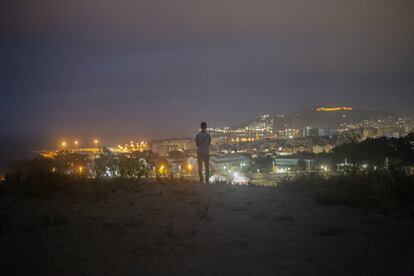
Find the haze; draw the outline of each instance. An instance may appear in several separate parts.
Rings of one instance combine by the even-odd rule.
[[[1,1],[0,76],[0,97],[2,106],[0,116],[1,134],[34,133],[56,137],[67,135],[89,137],[96,135],[113,139],[135,136],[153,138],[189,136],[196,131],[202,119],[216,126],[232,125],[262,113],[277,114],[320,105],[350,105],[358,108],[387,110],[412,115],[414,79],[414,1],[355,1],[269,1],[96,1],[13,1]]]

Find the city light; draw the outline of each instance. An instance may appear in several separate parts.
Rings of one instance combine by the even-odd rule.
[[[209,180],[210,183],[223,182],[227,181],[225,180],[227,179],[223,176],[219,175],[214,175],[210,177]]]
[[[167,173],[166,168],[164,165],[161,165],[158,170],[159,174],[161,175],[165,175]]]
[[[286,173],[286,169],[282,167],[281,168],[277,168],[276,171],[278,173]]]
[[[78,167],[78,172],[81,174],[84,170],[85,169],[81,166]]]
[[[232,177],[232,181],[230,182],[234,185],[245,185],[249,184],[249,178],[245,177],[247,176],[242,175],[238,172],[233,172]]]
[[[149,146],[147,142],[143,141],[135,143],[132,141],[130,141],[130,144],[126,144],[123,146],[118,144],[116,147],[108,148],[112,151],[116,152],[129,153],[138,151],[141,152],[147,151],[149,148]]]
[[[328,112],[345,111],[351,111],[354,109],[351,107],[320,107],[315,109],[317,110],[315,111],[322,112]]]
[[[351,121],[338,124],[339,128],[319,128],[313,127],[297,128],[291,125],[280,122],[275,126],[272,121],[264,122],[259,119],[270,118],[264,115],[254,122],[234,129],[228,127],[209,129],[213,141],[210,149],[213,156],[222,155],[231,162],[212,162],[212,173],[219,171],[225,175],[233,175],[234,170],[247,173],[254,172],[265,175],[269,173],[271,177],[279,178],[286,174],[297,175],[290,173],[315,170],[325,176],[345,170],[347,166],[353,165],[345,157],[340,158],[345,160],[334,164],[320,163],[316,168],[310,164],[318,163],[313,160],[306,160],[305,165],[296,165],[302,154],[308,152],[315,154],[326,153],[331,153],[333,148],[346,142],[353,137],[360,141],[390,132],[387,137],[405,137],[399,124],[403,126],[407,133],[413,129],[406,118],[398,118],[398,122],[391,117],[378,118],[374,117],[359,121]],[[150,176],[173,174],[191,176],[196,169],[195,161],[190,161],[190,158],[196,159],[196,147],[193,139],[189,138],[153,140],[148,141],[128,139],[122,143],[106,147],[107,151],[102,149],[102,141],[92,136],[89,143],[90,147],[84,147],[77,138],[82,137],[80,133],[72,139],[66,137],[58,141],[57,148],[50,150],[38,150],[39,154],[44,157],[53,159],[61,154],[70,153],[80,154],[92,160],[96,160],[107,155],[118,160],[122,158],[140,160],[149,158],[168,157],[162,163],[155,166],[150,163],[151,171]],[[249,162],[239,160],[235,161],[240,154],[252,160],[253,164],[262,158],[270,158],[268,163],[262,165],[269,167],[264,169],[251,166]],[[90,173],[93,178],[95,174],[93,166],[81,168],[74,166],[71,171],[58,169],[58,173]],[[365,161],[357,166],[360,171],[366,171],[371,168],[378,169]],[[322,107],[319,111],[347,110],[347,107]],[[111,169],[106,175],[118,176],[119,170]],[[176,156],[170,155],[170,151],[177,151],[182,154]],[[268,132],[273,128],[274,135],[263,135],[264,132]],[[285,160],[279,164],[275,164],[274,159]],[[346,136],[346,131],[355,136]],[[49,172],[55,172],[51,165]],[[386,161],[385,167],[389,167]],[[412,141],[410,147],[414,146]],[[339,112],[338,117],[343,113]],[[276,176],[271,174],[281,174]]]

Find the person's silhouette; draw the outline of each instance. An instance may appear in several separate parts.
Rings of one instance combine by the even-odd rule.
[[[200,132],[196,135],[195,140],[195,141],[197,148],[197,152],[198,170],[200,182],[203,182],[203,171],[202,173],[203,164],[204,162],[205,172],[205,182],[208,183],[209,181],[209,148],[211,141],[211,136],[206,132],[207,126],[206,122],[202,122],[200,126],[201,128]]]

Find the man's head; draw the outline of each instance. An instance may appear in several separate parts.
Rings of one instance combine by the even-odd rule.
[[[201,128],[201,130],[206,130],[207,126],[207,123],[205,122],[201,122],[200,126]]]

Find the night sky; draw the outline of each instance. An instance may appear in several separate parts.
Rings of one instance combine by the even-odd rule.
[[[230,1],[222,0],[197,1],[193,0],[138,1],[70,0],[2,1],[0,3],[0,134],[40,134],[52,137],[85,137],[99,136],[110,141],[139,137],[157,138],[189,136],[196,131],[202,119],[215,126],[231,125],[263,113],[277,114],[322,105],[351,105],[358,108],[388,110],[414,116],[414,1],[386,0],[301,1],[251,0]]]

